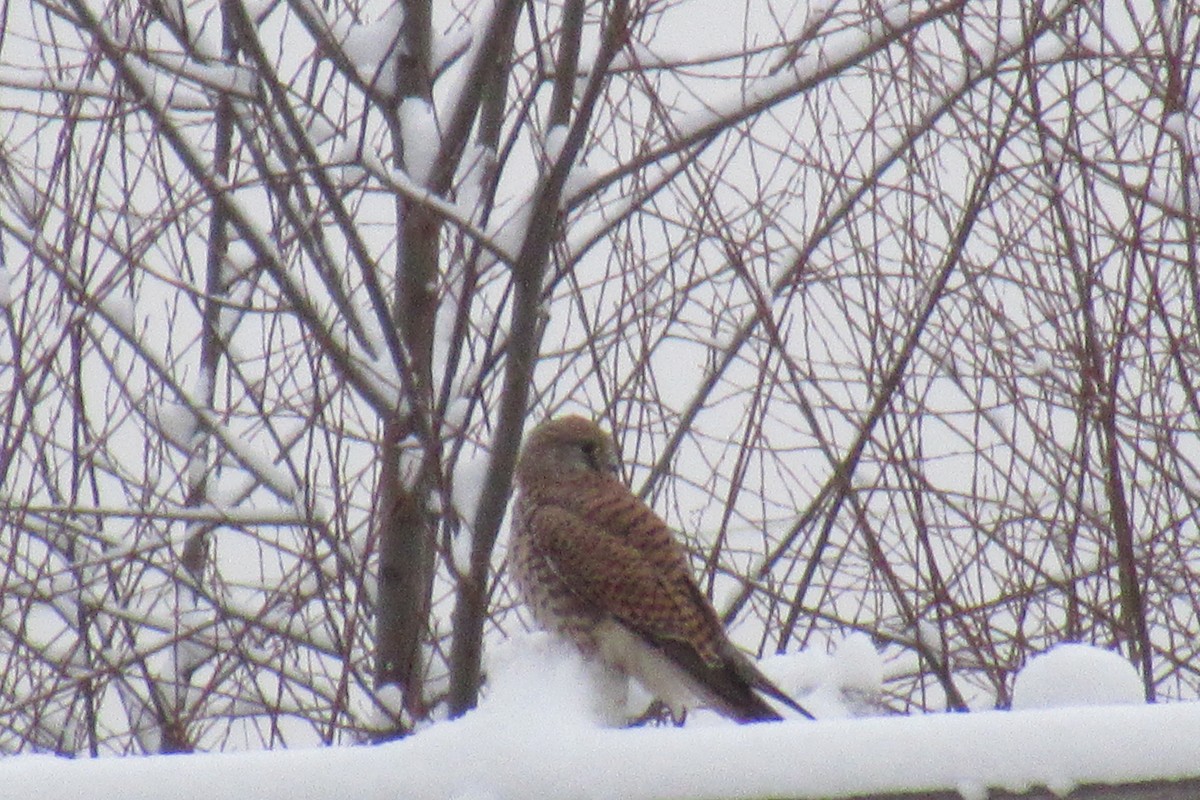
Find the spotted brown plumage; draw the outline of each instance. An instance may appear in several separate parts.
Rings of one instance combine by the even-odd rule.
[[[759,693],[766,694],[808,716],[807,712],[767,679],[727,638],[714,608],[695,583],[684,550],[663,520],[618,480],[616,456],[610,439],[598,425],[582,417],[570,416],[545,421],[529,434],[517,462],[511,564],[517,586],[539,625],[570,640],[588,657],[596,658],[634,678],[678,715],[688,707],[703,705],[741,722],[781,719]]]

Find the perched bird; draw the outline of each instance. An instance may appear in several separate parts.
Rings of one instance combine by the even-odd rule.
[[[545,420],[528,435],[517,462],[510,565],[522,597],[541,626],[570,640],[586,655],[638,680],[651,694],[666,704],[677,720],[688,707],[705,706],[741,723],[782,718],[762,697],[763,693],[811,718],[809,714],[769,680],[727,638],[715,610],[693,579],[685,553],[665,522],[619,480],[613,443],[598,425],[578,415]]]

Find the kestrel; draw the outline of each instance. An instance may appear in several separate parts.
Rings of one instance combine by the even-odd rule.
[[[685,552],[665,522],[618,479],[613,445],[600,426],[580,416],[568,416],[543,422],[530,433],[519,456],[515,471],[516,489],[510,562],[516,583],[539,625],[570,640],[587,657],[596,658],[642,684],[651,694],[668,705],[676,719],[689,707],[705,706],[741,723],[782,719],[760,694],[765,694],[812,718],[809,714],[769,680],[727,638],[715,610],[693,579]]]

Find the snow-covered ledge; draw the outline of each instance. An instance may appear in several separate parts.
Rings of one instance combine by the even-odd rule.
[[[845,717],[853,711],[832,702],[841,687],[861,691],[878,685],[878,663],[869,641],[851,638],[819,670],[811,657],[784,658],[807,663],[805,703],[823,719],[739,726],[710,713],[693,714],[686,727],[621,729],[605,726],[605,676],[551,640],[537,637],[511,641],[490,659],[488,689],[480,708],[458,720],[435,723],[405,740],[385,745],[252,753],[74,760],[32,755],[0,759],[0,798],[263,800],[398,800],[528,800],[548,798],[873,798],[994,800],[1019,796],[1175,800],[1200,798],[1200,703],[1141,704],[1138,676],[1118,654],[1080,645],[1063,645],[1032,661],[1017,678],[1013,702],[1024,710],[914,716]],[[787,660],[772,662],[773,678],[786,679]]]
[[[605,729],[565,720],[555,725],[532,709],[525,719],[505,719],[484,709],[456,721],[437,724],[406,740],[387,745],[262,753],[70,760],[43,756],[19,756],[0,760],[0,796],[7,798],[87,798],[234,800],[298,800],[432,798],[736,798],[931,797],[996,798],[1037,789],[1068,797],[1200,798],[1200,702],[1145,706],[1122,706],[855,719],[712,727]]]

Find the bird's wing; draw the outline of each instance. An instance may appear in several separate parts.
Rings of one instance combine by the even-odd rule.
[[[650,559],[644,549],[634,546],[625,533],[615,533],[567,509],[545,504],[534,510],[529,521],[539,552],[565,586],[590,611],[621,624],[665,658],[686,678],[693,692],[722,713],[741,721],[779,719],[779,715],[754,692],[756,688],[794,705],[792,700],[775,687],[727,640],[714,611],[689,574],[686,563],[669,556],[665,549],[663,559]]]
[[[647,635],[683,642],[702,641],[710,635],[703,608],[696,607],[686,585],[686,573],[681,577],[669,565],[655,564],[621,536],[613,533],[570,510],[552,505],[539,505],[530,515],[528,523],[537,551],[561,579],[564,586],[591,611],[609,616]]]

